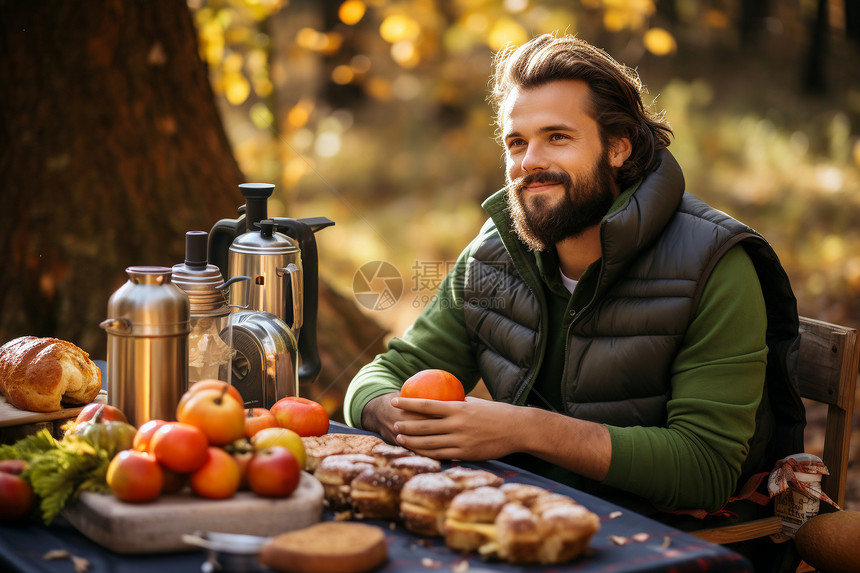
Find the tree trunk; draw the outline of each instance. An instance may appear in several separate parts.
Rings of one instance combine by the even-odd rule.
[[[186,4],[180,1],[152,3],[103,0],[80,4],[66,1],[28,2],[7,1],[0,4],[2,64],[0,68],[0,120],[3,154],[0,172],[0,212],[5,219],[0,229],[0,250],[8,256],[0,284],[0,332],[4,341],[19,334],[50,335],[75,342],[96,356],[102,355],[106,337],[97,325],[105,316],[109,295],[128,279],[123,270],[130,265],[172,265],[183,261],[185,231],[208,229],[218,218],[235,214],[237,189],[242,177],[222,128],[204,66],[198,58],[196,36]]]
[[[106,317],[108,297],[127,280],[124,269],[132,265],[171,266],[184,260],[184,233],[189,230],[208,230],[220,218],[233,217],[242,201],[237,185],[244,181],[221,124],[205,65],[199,58],[196,32],[185,1],[146,2],[123,0],[92,0],[84,4],[60,0],[33,2],[0,0],[0,250],[5,256],[0,281],[0,343],[21,335],[54,336],[76,343],[97,359],[105,356],[106,336],[97,324]],[[319,341],[357,352],[347,357],[322,348],[325,372],[336,381],[321,379],[319,385],[345,387],[363,359],[381,349],[383,330],[361,315],[355,305],[323,287]]]
[[[758,42],[764,30],[764,22],[769,12],[769,0],[742,0],[739,26],[742,45],[745,47],[752,47]]]
[[[806,93],[815,94],[823,94],[827,89],[827,83],[825,73],[825,64],[828,54],[829,13],[827,0],[818,0],[816,13],[809,25],[811,38],[804,69],[803,88]]]
[[[855,0],[844,0],[844,8],[846,35],[851,41],[855,43],[855,48],[860,46],[860,7]]]

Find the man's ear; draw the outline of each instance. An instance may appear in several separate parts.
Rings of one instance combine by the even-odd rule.
[[[613,140],[609,146],[609,161],[611,166],[617,169],[621,167],[628,158],[632,152],[632,147],[629,138],[625,137],[621,137]]]

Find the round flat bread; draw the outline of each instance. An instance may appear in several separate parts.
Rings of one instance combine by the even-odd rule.
[[[366,524],[350,522],[322,522],[306,528],[278,535],[263,546],[259,560],[261,564],[281,573],[364,573],[375,569],[384,563],[388,557],[384,531],[378,527]]]

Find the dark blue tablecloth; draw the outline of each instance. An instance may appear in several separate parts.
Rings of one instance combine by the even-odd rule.
[[[389,545],[389,562],[379,571],[390,572],[421,571],[448,571],[468,560],[468,573],[554,571],[599,572],[657,572],[680,573],[703,571],[710,573],[751,572],[752,568],[745,558],[723,547],[709,543],[600,499],[506,464],[495,462],[463,464],[489,470],[509,481],[533,484],[567,495],[600,516],[601,528],[591,541],[588,554],[570,563],[557,566],[515,566],[493,561],[485,561],[476,555],[460,555],[446,548],[442,539],[424,539],[411,534],[399,524],[367,520],[385,529]],[[49,527],[36,523],[0,525],[0,572],[70,572],[74,570],[69,559],[47,561],[42,558],[47,551],[60,549],[89,560],[89,573],[175,573],[200,571],[207,558],[203,549],[183,553],[134,556],[116,554],[93,543],[60,518]],[[341,425],[334,425],[332,432],[352,433],[357,431]],[[633,541],[632,536],[643,533],[649,535],[645,541]],[[613,541],[614,536],[626,538],[629,542],[621,546]],[[212,531],[225,531],[213,522]],[[620,517],[610,518],[611,514],[621,511]]]

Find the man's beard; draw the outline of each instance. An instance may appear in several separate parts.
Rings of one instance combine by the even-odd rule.
[[[605,153],[587,176],[575,183],[567,172],[537,172],[509,182],[507,188],[507,202],[514,229],[520,239],[533,251],[544,251],[564,239],[577,236],[587,229],[598,224],[607,213],[615,199],[615,186],[612,169]],[[540,194],[527,198],[527,186],[534,183],[555,183],[563,186],[566,192],[560,200]],[[550,204],[555,199],[556,204]]]

